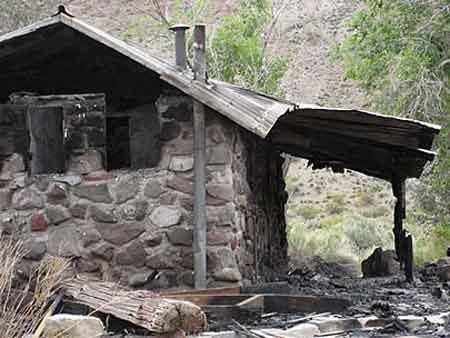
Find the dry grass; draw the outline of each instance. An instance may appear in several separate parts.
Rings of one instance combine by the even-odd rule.
[[[0,238],[0,337],[16,338],[23,337],[34,332],[39,324],[45,312],[47,302],[58,290],[59,286],[63,280],[64,274],[68,267],[68,262],[62,258],[49,258],[41,261],[31,274],[30,280],[19,288],[17,288],[17,273],[19,265],[23,259],[26,252],[22,241],[11,238]]]

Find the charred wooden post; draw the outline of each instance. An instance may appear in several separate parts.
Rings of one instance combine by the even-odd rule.
[[[194,109],[193,113],[194,129],[194,227],[193,236],[194,280],[195,288],[199,289],[206,288],[206,275],[207,271],[206,262],[206,239],[207,229],[206,206],[206,185],[205,178],[206,166],[205,162],[206,158],[205,114],[205,110],[204,105],[194,99]],[[206,64],[205,41],[205,25],[196,25],[194,29],[194,73],[195,79],[202,82],[206,82]]]
[[[411,283],[414,279],[413,268],[413,244],[412,235],[409,235],[405,237],[405,268],[406,280]]]
[[[413,281],[413,254],[412,239],[411,234],[407,236],[406,232],[403,228],[403,221],[406,217],[406,202],[405,183],[405,179],[394,175],[392,182],[393,193],[396,200],[394,212],[394,230],[393,228],[395,243],[395,250],[401,266],[405,270],[405,274],[408,281]]]
[[[186,45],[186,32],[189,28],[189,26],[180,24],[179,25],[175,25],[171,27],[170,26],[170,30],[175,32],[175,56],[176,64],[181,70],[185,70],[187,66]]]

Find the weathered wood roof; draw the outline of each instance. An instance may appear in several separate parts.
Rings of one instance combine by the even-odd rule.
[[[191,73],[179,71],[175,66],[126,43],[78,19],[61,14],[7,34],[0,37],[0,65],[14,64],[14,54],[40,44],[49,37],[39,32],[68,27],[112,49],[156,73],[163,80],[223,115],[249,131],[273,143],[280,151],[306,158],[319,167],[330,165],[337,168],[349,168],[374,176],[390,180],[394,174],[404,177],[419,177],[427,161],[432,160],[435,154],[431,150],[433,140],[441,127],[432,124],[353,109],[326,108],[312,105],[300,104],[278,99],[221,81],[211,80],[206,84],[193,80]]]

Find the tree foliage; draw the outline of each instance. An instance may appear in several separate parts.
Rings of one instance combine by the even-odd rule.
[[[426,197],[434,203],[428,203],[429,213],[436,213],[440,222],[449,217],[450,203],[450,34],[450,0],[365,0],[366,4],[365,8],[356,13],[349,23],[350,35],[335,51],[335,55],[344,62],[345,78],[358,80],[375,108],[384,112],[439,123],[444,127],[435,146],[438,152],[438,157],[426,178],[429,188]]]
[[[271,11],[269,11],[269,5],[266,0],[240,0],[234,14],[221,19],[212,37],[209,58],[210,77],[239,84],[268,94],[281,95],[280,82],[287,68],[287,63],[285,59],[272,56],[267,48],[267,41],[264,36],[266,27],[272,19]]]

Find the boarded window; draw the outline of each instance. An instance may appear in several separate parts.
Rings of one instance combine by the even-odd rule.
[[[32,173],[52,173],[63,172],[65,168],[71,172],[82,174],[102,169],[104,162],[106,142],[105,117],[105,94],[46,95],[42,96],[25,93],[17,93],[10,96],[11,103],[28,107],[29,131],[32,141],[27,147],[31,150],[32,155],[31,168]]]
[[[28,109],[28,116],[30,136],[31,170],[32,174],[60,173],[64,172],[65,166],[63,127],[63,111],[62,107],[52,107],[30,106]]]

